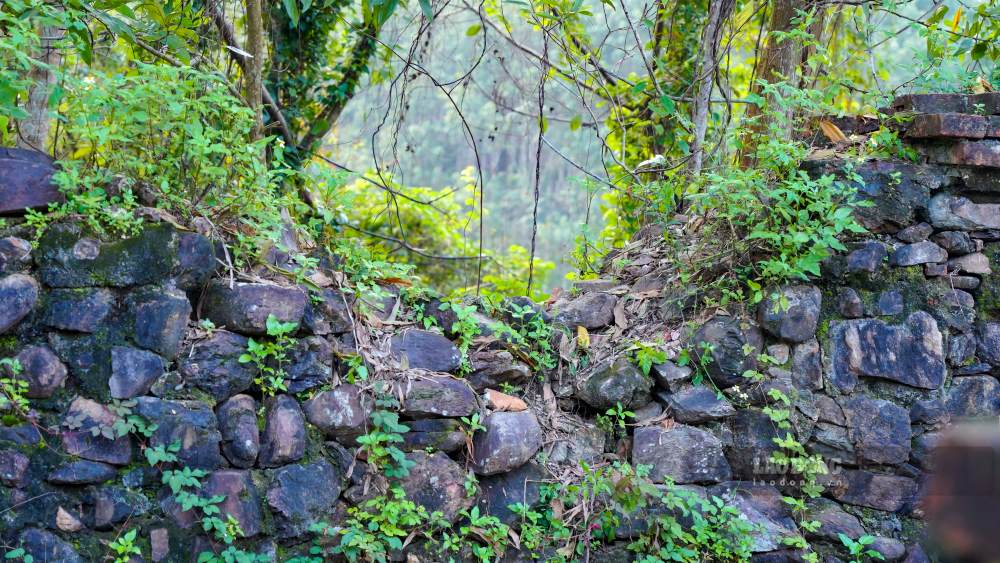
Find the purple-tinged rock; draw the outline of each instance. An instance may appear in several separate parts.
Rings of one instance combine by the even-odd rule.
[[[757,368],[757,357],[763,349],[763,337],[759,329],[754,326],[729,316],[717,315],[701,326],[692,339],[693,358],[697,365],[702,365],[717,387],[724,389],[745,382],[744,373]],[[705,353],[708,348],[711,352]]]
[[[51,532],[36,528],[29,528],[22,531],[16,545],[25,550],[25,554],[32,557],[34,561],[45,562],[76,563],[84,563],[84,559],[78,554],[71,544],[67,543]]]
[[[42,322],[50,327],[68,331],[91,333],[96,331],[112,311],[115,301],[114,295],[108,289],[57,289],[48,293],[45,300],[45,309],[42,315]]]
[[[842,392],[848,392],[856,386],[859,376],[882,378],[925,389],[936,389],[943,381],[946,373],[942,336],[933,317],[921,310],[910,315],[905,323],[900,325],[890,325],[875,319],[848,320],[831,323],[830,337],[833,367],[830,374],[831,382]]]
[[[674,393],[658,393],[657,395],[664,404],[667,412],[675,421],[687,424],[699,424],[732,416],[736,412],[732,405],[724,397],[720,397],[714,390],[704,385],[690,385]]]
[[[16,357],[22,368],[21,377],[28,382],[28,390],[25,394],[26,397],[42,399],[50,397],[64,384],[67,376],[67,369],[52,350],[46,346],[29,346],[20,352]]]
[[[909,459],[911,439],[910,420],[907,410],[889,401],[859,396],[848,400],[844,403],[844,410],[854,443],[854,447],[859,463],[867,463],[898,465],[904,463]]]
[[[27,471],[30,461],[26,455],[13,449],[9,450],[0,450],[0,484],[7,487],[14,488],[19,488],[27,484],[27,479],[28,475]]]
[[[901,230],[896,233],[896,238],[905,243],[915,243],[927,240],[927,239],[934,231],[933,227],[927,223],[922,222],[910,226]]]
[[[651,379],[643,374],[636,366],[624,356],[617,359],[610,359],[593,366],[577,384],[576,397],[594,408],[602,410],[614,407],[619,404],[626,409],[638,408],[649,402],[652,383]]]
[[[0,274],[6,274],[15,273],[26,269],[31,266],[32,258],[32,248],[31,243],[23,239],[12,236],[0,239]]]
[[[198,469],[213,470],[223,466],[224,460],[220,452],[221,435],[218,428],[216,415],[208,404],[198,401],[182,401],[164,400],[154,397],[142,396],[135,399],[137,405],[135,409],[137,413],[158,426],[150,440],[150,445],[156,447],[161,445],[165,447],[177,441],[182,445],[177,455],[180,464]]]
[[[303,404],[303,410],[308,421],[322,431],[325,435],[338,440],[348,445],[354,446],[354,439],[366,432],[367,422],[371,412],[371,404],[359,387],[351,384],[342,384],[332,389],[317,394]]]
[[[886,247],[881,242],[870,241],[860,248],[849,253],[847,257],[847,268],[848,272],[864,272],[873,273],[881,266],[887,255]]]
[[[168,360],[176,359],[187,327],[191,312],[191,305],[184,293],[171,287],[144,289],[130,295],[129,300],[135,328],[134,339],[138,346],[156,352]]]
[[[406,457],[415,464],[410,470],[408,475],[398,480],[398,485],[404,490],[407,498],[419,506],[423,506],[429,513],[440,511],[444,519],[454,523],[460,516],[462,511],[472,507],[475,498],[467,494],[464,486],[467,474],[465,470],[443,453],[411,452]]]
[[[44,153],[32,150],[0,147],[0,215],[23,212],[30,209],[47,209],[49,204],[63,201],[64,197],[52,180],[56,168],[51,158]]]
[[[908,477],[882,474],[859,470],[845,470],[824,479],[827,493],[835,499],[843,503],[871,508],[888,512],[896,512],[901,510],[913,500],[917,492],[917,483]]]
[[[257,404],[252,397],[245,395],[235,395],[224,402],[217,409],[218,423],[223,442],[222,448],[223,453],[232,465],[241,468],[250,468],[255,464],[260,448],[260,433],[257,423]]]
[[[614,296],[606,293],[594,292],[584,294],[572,300],[558,306],[555,316],[555,320],[573,329],[579,325],[587,329],[598,329],[609,325],[613,320],[613,311],[618,299]]]
[[[269,284],[235,282],[231,288],[228,283],[218,281],[211,284],[205,295],[202,307],[202,313],[204,317],[212,320],[216,326],[249,335],[267,335],[266,321],[271,314],[280,322],[301,324],[309,299],[304,291],[296,287],[288,287]]]
[[[931,263],[938,263],[943,262],[948,259],[948,254],[944,249],[932,242],[928,241],[922,241],[915,243],[901,246],[894,251],[890,257],[890,264],[897,267],[903,267]]]
[[[792,342],[801,342],[811,339],[815,335],[821,307],[821,291],[814,285],[796,285],[782,288],[777,291],[779,295],[766,297],[757,308],[757,317],[761,327],[773,336]]]
[[[220,401],[249,389],[252,383],[255,371],[251,363],[239,363],[239,357],[247,351],[248,338],[223,330],[215,330],[207,338],[195,341],[185,348],[178,363],[178,370],[186,382],[210,394],[215,400]]]
[[[947,229],[965,231],[1000,229],[1000,204],[977,204],[964,197],[941,194],[931,199],[929,206],[929,211],[932,222],[937,229]]]
[[[259,456],[259,466],[264,467],[277,467],[298,461],[302,458],[305,452],[306,440],[305,420],[298,403],[295,399],[287,395],[280,395],[270,398],[265,402],[266,414],[266,420],[261,442],[261,448]]]
[[[473,467],[478,475],[493,475],[509,471],[526,463],[538,451],[542,444],[542,432],[534,413],[528,410],[520,412],[495,412],[487,416],[483,422],[485,429],[476,433],[473,442]]]
[[[131,442],[129,436],[113,437],[115,423],[119,421],[119,417],[102,404],[78,396],[70,405],[63,422],[72,429],[62,433],[62,445],[66,453],[88,460],[118,465],[128,465],[132,458]]]
[[[0,279],[0,301],[3,305],[0,309],[0,335],[8,331],[16,325],[31,312],[38,298],[39,290],[38,284],[32,277],[21,274],[13,274]]]
[[[859,318],[864,315],[864,308],[863,303],[859,295],[853,288],[846,287],[840,290],[838,297],[838,312],[844,317],[850,319]]]
[[[466,417],[478,410],[479,406],[476,394],[469,384],[463,380],[445,376],[429,376],[410,379],[400,384],[400,390],[403,397],[402,406],[402,412],[409,418]]]
[[[267,503],[276,517],[277,536],[281,538],[287,538],[299,536],[308,532],[311,525],[324,519],[334,506],[340,494],[342,477],[333,466],[323,458],[310,463],[290,465],[278,469],[267,493]]]
[[[459,350],[450,340],[439,334],[425,330],[411,329],[392,337],[390,347],[391,356],[404,367],[440,372],[452,372],[458,369],[461,364],[461,354]]]
[[[63,465],[50,472],[46,478],[49,483],[60,485],[81,485],[98,484],[113,479],[118,472],[113,466],[103,463],[84,460],[78,460]]]
[[[972,253],[977,251],[977,246],[967,233],[962,231],[943,231],[933,235],[932,240],[947,251],[949,255],[954,257]]]
[[[163,359],[154,353],[126,346],[114,346],[111,351],[112,365],[112,374],[109,380],[110,393],[113,398],[122,399],[127,399],[146,394],[157,379],[163,375],[165,367]]]
[[[658,426],[641,427],[635,430],[633,442],[632,461],[635,465],[652,465],[648,478],[655,482],[663,482],[665,478],[671,478],[676,484],[699,483],[714,483],[728,480],[731,476],[731,470],[722,450],[722,443],[712,434],[704,430],[679,424],[668,429]]]

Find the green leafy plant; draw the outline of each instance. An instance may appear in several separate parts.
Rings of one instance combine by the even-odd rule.
[[[618,437],[623,437],[626,433],[627,420],[635,418],[634,412],[627,410],[618,402],[614,407],[610,408],[602,415],[598,415],[596,422],[599,428]]]
[[[231,515],[221,513],[220,504],[226,499],[224,495],[206,496],[202,490],[202,479],[207,476],[207,472],[201,469],[195,469],[186,466],[174,469],[163,469],[160,481],[169,488],[174,502],[185,512],[193,510],[199,515],[202,530],[210,535],[217,541],[227,546],[221,553],[203,552],[198,555],[197,563],[262,563],[269,560],[266,556],[244,551],[233,546],[234,541],[245,535],[238,521]],[[181,442],[175,441],[168,445],[161,445],[145,448],[144,453],[150,467],[161,467],[178,461],[177,453],[181,450]]]
[[[413,533],[430,538],[435,522],[441,519],[441,513],[428,513],[425,508],[407,499],[402,489],[393,487],[387,496],[380,496],[365,502],[360,507],[353,507],[348,510],[348,518],[339,532],[340,538],[339,544],[332,549],[332,553],[341,554],[351,561],[357,561],[363,558],[376,562],[383,563],[387,561],[391,553],[403,547],[403,540]],[[320,525],[321,531],[329,526]]]
[[[636,554],[636,560],[648,563],[674,561],[694,563],[707,560],[720,561],[745,561],[750,557],[754,527],[735,509],[716,497],[704,498],[667,482],[662,486],[653,485],[646,477],[646,468],[618,462],[610,466],[591,467],[582,462],[583,477],[570,483],[542,487],[539,503],[533,506],[516,504],[509,507],[519,518],[521,547],[534,554],[556,551],[559,561],[577,560],[601,545],[617,540],[616,530],[629,518],[643,518],[650,525],[629,544],[628,549]],[[560,511],[553,510],[553,506],[565,507]]]
[[[462,356],[460,372],[464,374],[471,372],[472,367],[468,357],[468,351],[475,337],[480,334],[480,327],[475,315],[477,308],[473,305],[467,305],[457,302],[440,302],[439,308],[443,311],[452,311],[457,319],[452,323],[451,330],[458,336],[458,346]]]
[[[7,551],[4,555],[4,561],[12,561],[19,560],[23,563],[34,563],[33,556],[27,553],[25,549],[20,547]]]
[[[132,529],[120,535],[108,545],[114,556],[114,563],[127,563],[131,560],[133,556],[141,556],[141,550],[135,543],[137,533],[137,529]]]
[[[16,358],[0,358],[0,412],[5,413],[10,412],[15,418],[25,415],[31,404],[25,395],[28,391],[28,381],[16,377],[22,373],[22,366]],[[8,414],[4,414],[5,419]]]
[[[509,527],[501,522],[497,517],[481,513],[479,506],[475,506],[470,510],[463,510],[461,514],[463,518],[462,523],[456,527],[443,527],[440,533],[437,552],[446,555],[461,556],[466,549],[473,558],[481,563],[489,563],[499,560],[503,555],[509,540]]]
[[[875,560],[885,560],[884,556],[879,552],[873,549],[868,548],[875,540],[874,536],[867,535],[863,535],[856,540],[854,540],[842,533],[838,533],[838,537],[851,556],[851,563],[862,563],[870,559]]]
[[[478,479],[473,471],[469,470],[466,474],[463,484],[467,497],[474,498],[478,491]]]
[[[248,339],[247,352],[238,357],[239,363],[252,363],[259,373],[253,380],[265,396],[273,396],[286,390],[284,364],[287,360],[288,353],[294,345],[295,341],[291,335],[299,328],[296,322],[282,322],[271,313],[266,320],[266,330],[271,339],[258,342],[252,338]]]
[[[415,463],[407,458],[404,452],[397,447],[403,440],[402,434],[409,431],[409,427],[400,423],[398,414],[388,410],[375,410],[372,415],[373,429],[367,433],[357,438],[361,452],[365,455],[370,466],[382,471],[387,477],[394,477],[398,478],[407,476]]]
[[[93,424],[88,431],[94,437],[100,436],[112,440],[132,434],[144,438],[150,438],[159,427],[154,423],[150,423],[142,417],[136,414],[132,410],[138,403],[134,400],[120,400],[116,399],[106,406],[115,416],[113,424]],[[65,424],[72,429],[81,429],[88,418],[85,413],[66,417]]]
[[[510,316],[512,320],[511,324],[496,322],[491,327],[492,331],[507,344],[515,354],[528,362],[538,372],[555,368],[557,364],[557,355],[552,346],[552,339],[554,330],[531,305],[523,305],[507,300],[502,307]]]
[[[784,436],[771,438],[781,449],[772,453],[769,461],[782,472],[799,477],[799,489],[805,497],[816,498],[822,493],[823,487],[816,482],[819,476],[827,473],[826,465],[818,454],[809,454],[801,443],[796,439],[791,430],[792,402],[785,393],[775,387],[768,391],[767,395],[773,402],[762,409],[763,413],[768,416],[778,429],[784,431]],[[820,522],[805,519],[807,508],[805,501],[794,496],[787,495],[782,497],[783,502],[789,506],[800,528],[807,531],[815,531],[819,526]],[[813,563],[818,560],[818,556],[802,536],[796,535],[782,539],[784,545],[803,550],[804,559]]]
[[[349,354],[341,357],[348,369],[345,378],[348,382],[353,384],[359,381],[367,381],[369,376],[368,368],[363,357],[359,354]]]
[[[461,417],[460,420],[463,425],[463,430],[470,439],[477,431],[486,431],[486,427],[482,423],[482,419],[481,414],[477,412],[468,417]]]
[[[175,462],[177,459],[176,454],[181,450],[181,443],[176,441],[168,445],[147,446],[143,451],[145,457],[149,465],[153,467],[166,463]]]
[[[667,358],[666,352],[662,348],[661,344],[636,341],[630,348],[632,352],[632,358],[634,362],[640,369],[644,375],[649,376],[651,368],[655,364],[663,363]]]
[[[692,384],[699,385],[706,379],[711,379],[707,368],[711,364],[713,356],[714,344],[704,341],[698,343],[695,349],[685,348],[681,349],[676,360],[678,366],[693,368]]]

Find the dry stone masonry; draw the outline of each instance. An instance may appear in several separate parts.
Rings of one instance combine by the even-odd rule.
[[[406,477],[392,479],[415,502],[455,523],[474,505],[517,527],[509,504],[538,502],[541,484],[615,458],[650,467],[649,478],[725,499],[760,528],[754,539],[755,561],[798,561],[780,540],[796,532],[794,517],[781,499],[794,479],[768,463],[782,434],[764,411],[771,388],[792,398],[791,433],[830,465],[822,498],[809,501],[807,517],[823,524],[807,537],[829,562],[845,557],[837,534],[876,536],[873,547],[889,561],[926,562],[922,503],[936,445],[949,423],[1000,416],[1000,254],[1000,95],[906,95],[892,109],[911,116],[901,131],[919,160],[876,160],[854,165],[861,197],[874,203],[856,212],[871,234],[848,242],[849,250],[826,260],[823,278],[778,289],[786,309],[767,299],[747,315],[693,310],[691,294],[670,284],[670,248],[647,230],[609,259],[605,276],[583,282],[536,314],[558,327],[553,344],[564,358],[540,385],[527,362],[493,334],[494,320],[476,313],[485,340],[469,350],[470,371],[459,378],[463,358],[452,330],[454,312],[429,301],[424,310],[444,331],[386,321],[366,330],[380,362],[388,365],[401,419],[410,429],[401,445],[414,465]],[[0,235],[0,356],[19,359],[33,414],[28,422],[0,421],[0,541],[22,547],[38,561],[101,561],[106,543],[122,525],[139,529],[146,561],[190,561],[205,549],[217,549],[197,527],[196,515],[176,504],[142,456],[142,448],[179,444],[180,464],[207,471],[203,494],[225,496],[220,508],[240,522],[245,546],[280,561],[307,552],[313,522],[343,523],[348,509],[372,497],[355,439],[371,430],[375,402],[369,386],[348,383],[342,354],[356,351],[357,308],[350,294],[326,286],[318,292],[265,276],[234,280],[219,271],[222,243],[163,223],[150,223],[136,237],[105,241],[72,222],[52,226],[33,248],[27,228],[15,220]],[[0,213],[16,213],[52,202],[51,162],[24,151],[0,150]],[[266,398],[254,383],[255,367],[239,360],[251,338],[265,338],[269,315],[298,326],[285,364],[288,392]],[[644,374],[621,342],[665,339],[670,357]],[[635,413],[635,426],[624,439],[597,426],[595,417],[618,405]],[[504,385],[520,386],[528,408],[501,410],[484,398]],[[148,439],[105,432],[132,414],[157,426]],[[807,172],[843,175],[843,160],[831,155],[806,162]],[[592,358],[569,371],[579,326],[588,333]],[[640,515],[622,515],[621,545],[645,528]],[[475,415],[483,427],[469,440],[459,419]],[[753,385],[743,375],[749,370],[764,371],[765,382]],[[472,495],[465,486],[469,469],[479,477]],[[865,126],[859,121],[839,123],[848,134]],[[511,545],[508,560],[523,556]]]

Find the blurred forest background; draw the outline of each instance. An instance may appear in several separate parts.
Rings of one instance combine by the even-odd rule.
[[[541,68],[530,52],[541,53],[543,42],[530,24],[517,20],[509,33],[466,34],[480,24],[475,5],[466,1],[442,11],[417,51],[417,61],[442,83],[461,78],[451,93],[462,113],[452,110],[440,90],[424,79],[407,85],[404,108],[392,93],[402,90],[380,77],[396,75],[405,63],[389,57],[386,69],[369,81],[351,102],[325,146],[337,160],[361,171],[383,165],[395,171],[401,184],[441,190],[463,183],[463,172],[477,162],[462,127],[463,116],[473,131],[481,158],[485,190],[485,248],[503,254],[511,245],[530,246],[532,227],[531,209],[538,109],[534,94]],[[581,111],[578,94],[565,88],[551,88],[544,111],[548,126],[542,157],[537,256],[555,265],[545,280],[546,288],[565,284],[565,275],[577,270],[570,256],[582,234],[594,237],[608,224],[604,212],[617,210],[600,197],[610,190],[579,170],[601,171],[603,160],[600,141],[595,136],[590,116]],[[953,16],[963,3],[922,0],[900,4],[892,12],[868,13],[860,8],[848,8],[836,20],[851,30],[846,36],[866,37],[873,48],[871,66],[860,78],[867,88],[891,98],[895,93],[967,90],[970,78],[961,60],[948,58],[932,64],[924,29],[911,22],[945,6]],[[619,74],[636,76],[644,71],[622,12],[628,10],[635,18],[650,11],[649,2],[628,0],[621,6],[604,6],[590,22],[588,32],[605,44],[605,63]],[[413,5],[393,20],[383,38],[394,45],[410,45],[421,16],[419,7]],[[732,67],[752,68],[754,51],[745,47],[733,53]],[[678,2],[676,7],[707,11],[707,2]],[[844,100],[844,111],[859,110],[857,98]],[[859,78],[855,69],[841,69],[847,79]],[[765,13],[759,12],[750,25],[761,26]],[[607,119],[607,108],[599,108],[598,119]],[[691,36],[693,54],[701,41]],[[649,40],[649,30],[644,28],[643,41]]]

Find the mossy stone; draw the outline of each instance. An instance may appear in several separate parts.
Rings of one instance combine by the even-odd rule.
[[[177,263],[177,238],[174,229],[167,225],[148,225],[136,236],[119,241],[103,242],[85,232],[79,225],[54,225],[39,240],[36,258],[41,280],[49,287],[125,287],[159,282],[170,275]]]

